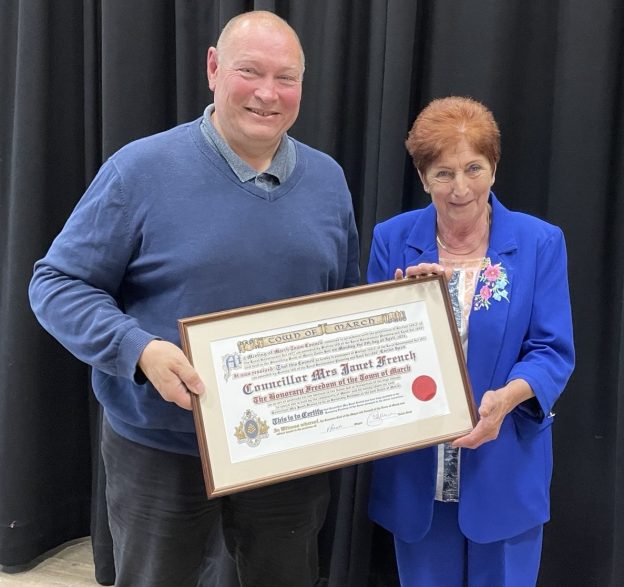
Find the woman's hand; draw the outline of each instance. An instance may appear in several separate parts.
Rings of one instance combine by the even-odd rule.
[[[421,263],[414,266],[408,266],[405,271],[405,276],[401,268],[397,268],[394,275],[394,280],[400,280],[404,278],[424,276],[434,274],[446,274],[447,279],[451,277],[452,270],[447,270],[441,265],[437,263]]]
[[[180,348],[169,342],[161,340],[152,340],[144,349],[138,361],[138,365],[148,379],[164,399],[188,410],[192,410],[191,393],[200,394],[204,392],[204,386],[199,376]]]
[[[528,383],[522,379],[511,380],[506,386],[495,391],[491,390],[485,392],[478,410],[479,420],[476,426],[469,434],[455,440],[451,445],[456,448],[467,448],[474,449],[497,438],[504,418],[509,413],[522,402],[533,397],[534,393]]]
[[[494,391],[490,390],[484,394],[478,410],[479,420],[474,429],[467,435],[455,440],[451,445],[456,448],[466,448],[475,449],[485,443],[497,439],[504,418],[508,413],[505,401],[499,391]]]

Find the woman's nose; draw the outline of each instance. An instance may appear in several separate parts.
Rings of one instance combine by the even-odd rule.
[[[463,196],[467,193],[468,187],[468,181],[463,173],[460,172],[455,174],[453,182],[454,188],[454,192],[459,196]]]

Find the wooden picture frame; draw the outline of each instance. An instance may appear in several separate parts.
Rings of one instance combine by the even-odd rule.
[[[183,349],[205,384],[207,392],[193,398],[193,412],[208,497],[214,497],[350,465],[453,440],[470,432],[477,422],[476,410],[445,279],[441,274],[361,286],[181,319],[179,325]]]

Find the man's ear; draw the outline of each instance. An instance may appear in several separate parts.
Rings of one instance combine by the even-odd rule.
[[[207,77],[209,85],[210,90],[214,92],[216,84],[216,75],[218,67],[218,62],[217,49],[214,47],[209,47],[207,55]]]

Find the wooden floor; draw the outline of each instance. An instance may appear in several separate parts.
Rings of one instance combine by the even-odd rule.
[[[69,542],[41,557],[40,561],[31,569],[20,573],[6,573],[0,568],[0,586],[43,587],[72,587],[95,586],[99,585],[95,579],[90,536]]]

